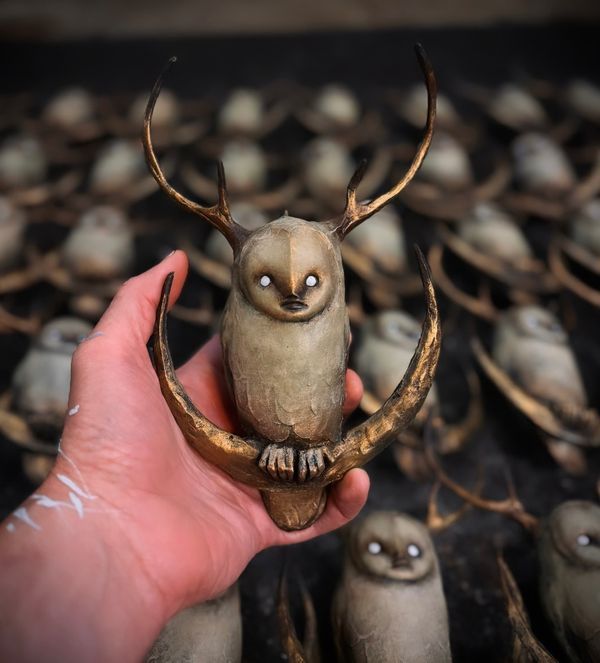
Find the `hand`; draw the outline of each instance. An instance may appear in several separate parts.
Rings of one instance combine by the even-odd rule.
[[[77,528],[85,521],[85,532],[92,532],[106,564],[115,568],[109,572],[128,584],[123,592],[139,592],[143,604],[152,607],[146,623],[153,624],[152,638],[168,618],[185,606],[217,596],[233,583],[256,553],[269,546],[300,542],[340,527],[356,515],[366,500],[369,482],[365,471],[353,470],[330,490],[327,508],[319,520],[307,530],[290,533],[278,529],[267,514],[257,490],[236,482],[200,457],[187,444],[164,401],[146,346],[151,333],[164,276],[173,270],[176,274],[170,304],[176,301],[185,279],[187,264],[184,254],[178,251],[151,270],[125,283],[89,338],[80,345],[73,357],[70,405],[58,460],[48,481],[37,492],[52,500],[64,500],[72,482],[79,508],[53,510],[26,502],[29,518],[52,529],[54,538],[81,536]],[[233,430],[235,420],[225,386],[219,341],[216,336],[177,372],[187,392],[205,416],[224,429]],[[358,404],[363,390],[358,376],[349,370],[346,385],[346,414]],[[143,640],[137,643],[140,657],[151,642]]]

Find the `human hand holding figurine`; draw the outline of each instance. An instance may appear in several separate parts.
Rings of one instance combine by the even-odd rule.
[[[152,330],[162,283],[169,272],[176,272],[170,304],[174,303],[184,283],[187,265],[183,252],[175,252],[156,267],[126,283],[92,333],[78,348],[73,359],[70,405],[56,466],[41,488],[3,523],[0,533],[0,598],[0,653],[9,660],[39,660],[41,653],[55,660],[140,660],[166,621],[182,607],[217,596],[233,583],[254,555],[265,547],[303,541],[340,527],[356,515],[366,500],[369,479],[363,470],[353,470],[332,488],[325,512],[312,527],[288,534],[274,525],[257,490],[236,482],[202,458],[188,446],[162,395],[146,346]],[[201,412],[225,430],[235,430],[235,419],[226,392],[218,338],[211,339],[177,374]],[[363,391],[358,375],[347,373],[345,414],[356,407]]]

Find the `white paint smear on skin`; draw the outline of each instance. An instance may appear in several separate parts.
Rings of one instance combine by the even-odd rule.
[[[70,409],[69,408],[68,414],[69,416],[73,416],[77,414],[78,413],[80,409],[80,405],[78,404],[77,404]]]
[[[69,498],[80,518],[83,518],[84,512],[83,504],[81,500],[75,493],[71,492],[69,494]]]
[[[42,529],[38,524],[33,521],[27,512],[26,507],[20,507],[14,511],[12,515],[17,519],[22,521],[33,529],[38,531]]]
[[[15,527],[14,523],[8,523],[6,526],[6,530],[11,533],[12,533],[15,531]]]
[[[92,495],[87,493],[83,490],[71,479],[65,475],[61,474],[58,474],[57,477],[59,481],[60,481],[69,488],[77,495],[85,499],[92,500],[97,499],[97,496]]]

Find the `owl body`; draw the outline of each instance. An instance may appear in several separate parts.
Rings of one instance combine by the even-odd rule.
[[[543,606],[570,660],[583,663],[600,660],[600,507],[590,502],[580,501],[570,501],[562,504],[554,510],[544,524],[538,546],[540,565],[540,590]]]
[[[27,223],[26,217],[22,211],[15,208],[7,197],[0,197],[0,273],[8,270],[12,268],[17,264],[23,253],[25,234]]]
[[[433,138],[427,159],[424,161],[418,174],[419,178],[442,188],[447,191],[457,191],[467,188],[472,185],[473,181],[472,169],[468,154],[459,142],[448,133],[438,132]]]
[[[485,203],[478,203],[470,214],[458,224],[457,233],[467,242],[476,249],[485,254],[493,256],[513,264],[532,257],[532,253],[524,233],[511,217],[496,206]]]
[[[134,260],[134,237],[127,218],[120,209],[108,206],[98,206],[89,210],[80,218],[77,226],[72,230],[63,247],[63,261],[72,274],[78,278],[93,280],[108,280],[120,278],[126,275]]]
[[[340,252],[319,224],[284,217],[257,230],[245,244],[234,265],[233,278],[237,286],[232,288],[222,321],[223,354],[229,384],[241,422],[248,431],[270,442],[291,442],[304,446],[340,440],[344,386],[349,338],[349,326],[344,297],[344,286]],[[305,285],[309,276],[319,280],[315,286]],[[259,285],[264,276],[271,282],[265,286]]]
[[[237,663],[241,661],[242,649],[242,629],[239,592],[237,584],[229,589],[220,597],[211,601],[195,605],[178,613],[166,625],[148,655],[145,663]]]
[[[512,147],[515,177],[520,187],[526,191],[543,196],[558,196],[569,193],[576,183],[576,174],[562,149],[549,137],[540,133],[531,132],[522,134],[513,142]]]
[[[574,217],[570,225],[570,233],[574,241],[592,253],[596,256],[600,256],[600,199],[596,198],[588,203],[575,213]]]
[[[451,660],[446,606],[437,558],[427,530],[421,523],[407,516],[393,512],[376,512],[368,516],[351,531],[343,575],[335,596],[333,607],[333,619],[339,660],[354,663],[447,663]]]
[[[411,360],[419,340],[421,329],[419,323],[411,316],[401,311],[386,311],[373,316],[363,327],[363,333],[353,358],[354,367],[363,381],[365,388],[382,401],[388,398],[401,380]],[[439,403],[435,383],[431,387],[422,410],[427,410]]]
[[[60,429],[68,406],[71,372],[71,357],[79,341],[91,331],[91,327],[87,322],[74,318],[59,318],[47,324],[43,329],[33,347],[26,355],[14,373],[12,385],[15,409],[23,415],[32,426],[43,428]]]
[[[407,270],[407,262],[406,242],[399,215],[390,207],[386,207],[371,218],[369,224],[362,224],[347,238],[346,243],[374,262],[374,264],[384,272],[394,275]]]
[[[504,315],[496,327],[493,345],[493,355],[496,362],[521,386],[529,393],[541,400],[568,403],[585,407],[587,402],[584,386],[573,352],[568,343],[568,337],[555,316],[548,311],[536,306],[520,306],[512,309]]]

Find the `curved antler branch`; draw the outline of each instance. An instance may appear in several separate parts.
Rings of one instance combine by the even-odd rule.
[[[509,480],[509,496],[502,500],[492,500],[481,497],[479,490],[475,493],[468,490],[449,477],[442,468],[434,450],[431,440],[431,428],[426,434],[425,452],[427,460],[438,482],[450,490],[467,503],[479,509],[501,514],[513,519],[528,531],[535,535],[538,531],[539,525],[539,519],[525,511],[523,504],[516,495],[513,484]]]
[[[210,207],[203,206],[189,199],[174,189],[167,180],[159,165],[153,146],[151,136],[151,125],[154,108],[161,90],[164,77],[177,58],[172,56],[156,81],[149,97],[145,112],[142,140],[147,163],[154,178],[162,190],[171,198],[187,210],[205,219],[222,233],[236,252],[247,234],[246,230],[235,222],[232,218],[227,200],[227,193],[225,176],[222,162],[218,162],[218,203]]]
[[[170,273],[165,279],[155,323],[153,350],[155,365],[162,393],[174,418],[189,444],[205,459],[220,468],[236,480],[261,488],[273,488],[273,483],[258,467],[259,450],[257,445],[236,435],[224,431],[209,421],[195,406],[185,391],[176,375],[167,339],[166,326],[167,307],[174,275]]]
[[[341,216],[331,222],[335,231],[341,239],[361,223],[377,212],[400,193],[414,177],[421,165],[429,149],[433,135],[436,113],[437,83],[432,66],[424,49],[419,42],[415,46],[416,56],[424,76],[427,89],[428,99],[427,118],[424,137],[418,149],[408,170],[393,188],[368,203],[356,203],[356,191],[366,171],[366,160],[361,162],[351,179],[347,188],[346,207]]]
[[[333,451],[336,458],[329,471],[339,478],[350,469],[364,464],[377,454],[394,439],[414,418],[420,409],[432,385],[439,358],[441,343],[441,328],[435,293],[426,261],[420,249],[415,246],[426,302],[426,315],[418,345],[402,380],[392,394],[379,410],[365,422],[348,432],[341,443]]]

